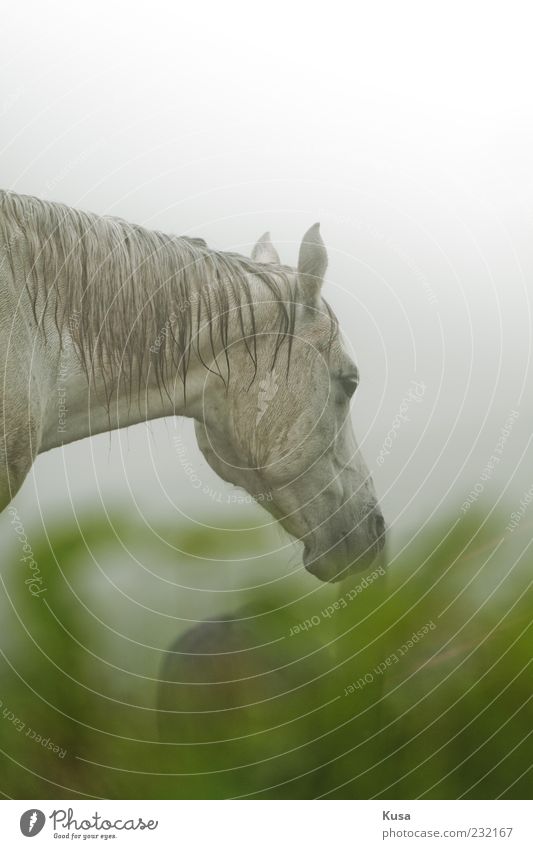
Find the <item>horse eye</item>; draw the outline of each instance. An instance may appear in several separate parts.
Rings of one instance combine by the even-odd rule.
[[[345,376],[341,378],[341,383],[344,391],[348,397],[352,396],[356,390],[358,386],[358,381],[357,377],[353,376]]]

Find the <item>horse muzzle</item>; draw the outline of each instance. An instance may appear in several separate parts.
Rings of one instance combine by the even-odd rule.
[[[314,541],[310,540],[305,544],[303,560],[306,570],[322,581],[333,583],[341,581],[353,574],[369,569],[378,558],[382,562],[386,539],[386,525],[382,514],[377,505],[368,513],[363,527],[358,527],[344,534],[328,545],[327,541],[319,545]]]

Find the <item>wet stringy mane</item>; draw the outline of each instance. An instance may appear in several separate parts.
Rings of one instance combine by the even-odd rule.
[[[136,374],[139,392],[150,368],[154,368],[157,383],[166,393],[177,372],[185,390],[187,370],[192,350],[197,350],[196,328],[207,321],[214,362],[222,346],[225,360],[225,374],[217,365],[220,378],[229,380],[228,334],[231,317],[236,316],[249,354],[257,370],[256,318],[250,281],[253,276],[264,281],[278,312],[278,325],[275,355],[285,341],[288,346],[288,362],[295,323],[295,299],[285,266],[266,266],[236,254],[211,250],[203,240],[162,234],[113,217],[103,217],[36,198],[0,191],[0,236],[5,248],[4,254],[14,274],[15,263],[22,267],[36,322],[44,331],[43,318],[51,310],[60,335],[66,328],[76,344],[83,367],[90,378],[98,367],[108,391],[124,378],[131,386]],[[336,331],[336,322],[332,314],[332,339]]]

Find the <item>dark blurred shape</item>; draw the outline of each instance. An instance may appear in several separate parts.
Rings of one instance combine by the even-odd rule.
[[[290,797],[295,794],[313,795],[319,781],[315,738],[321,727],[321,717],[316,715],[324,698],[323,686],[332,664],[331,653],[309,634],[304,642],[289,639],[287,632],[275,635],[273,622],[254,616],[253,608],[243,608],[231,618],[205,621],[191,628],[173,643],[163,660],[158,691],[158,727],[161,741],[175,745],[174,761],[183,770],[190,769],[197,773],[210,773],[212,795],[226,795],[230,781],[233,796],[276,789],[275,795]],[[301,774],[313,770],[305,781],[305,791],[296,789],[294,784],[302,786]]]
[[[207,620],[196,625],[177,638],[167,652],[161,667],[158,695],[158,726],[161,739],[166,741],[185,740],[192,742],[212,738],[213,722],[219,726],[242,732],[275,714],[277,701],[286,697],[297,687],[302,687],[313,673],[313,665],[298,657],[298,652],[279,646],[285,639],[275,639],[262,644],[260,638],[267,635],[248,610],[242,609],[239,614],[220,620]],[[201,721],[204,714],[209,714],[209,732]]]

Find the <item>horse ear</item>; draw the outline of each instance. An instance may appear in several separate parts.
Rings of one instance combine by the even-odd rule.
[[[259,239],[253,249],[251,257],[254,261],[261,263],[271,263],[280,264],[280,258],[276,250],[271,241],[270,233],[266,232]]]
[[[317,222],[305,233],[300,247],[298,263],[298,273],[305,302],[313,305],[318,299],[328,263],[327,252],[320,233],[320,226]]]

